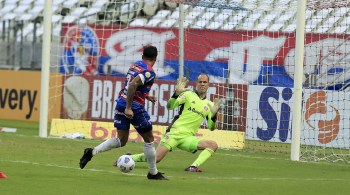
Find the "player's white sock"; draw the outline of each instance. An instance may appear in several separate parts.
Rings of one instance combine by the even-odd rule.
[[[154,145],[154,142],[150,142],[152,143],[144,143],[144,153],[146,157],[147,161],[149,165],[149,172],[154,175],[158,173],[158,171],[156,165],[156,153]]]
[[[95,147],[94,148],[92,154],[93,152],[93,156],[99,153],[110,150],[114,148],[117,148],[121,146],[120,139],[118,138],[113,138],[109,139],[103,142],[97,146]]]

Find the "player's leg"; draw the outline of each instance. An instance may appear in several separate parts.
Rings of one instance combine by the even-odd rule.
[[[129,130],[119,130],[118,128],[117,132],[118,136],[115,138],[111,138],[103,142],[97,146],[93,148],[93,156],[94,156],[99,153],[107,151],[112,149],[121,147],[125,146],[128,139],[129,134]]]
[[[149,115],[144,108],[143,109],[139,109],[134,111],[134,116],[131,122],[134,126],[137,131],[142,137],[144,141],[144,153],[148,163],[149,171],[147,178],[150,179],[161,180],[165,180],[166,178],[159,172],[158,172],[156,164],[156,153],[154,143],[154,137],[152,131],[152,125],[150,121],[150,117]]]
[[[214,153],[217,150],[218,146],[216,142],[211,140],[202,140],[198,143],[197,148],[198,150],[202,150],[202,151],[196,159],[192,164],[192,166],[198,167],[207,161]]]
[[[207,161],[214,153],[217,149],[218,147],[215,141],[209,140],[204,140],[204,139],[193,136],[184,139],[180,145],[178,147],[183,150],[194,153],[198,150],[203,150],[191,165],[185,169],[185,171],[194,172],[202,172],[202,170],[198,168],[201,165]]]
[[[156,150],[156,160],[157,164],[159,162],[166,156],[168,152],[173,150],[173,148],[176,148],[178,144],[176,135],[174,135],[167,133],[162,138]],[[131,155],[131,156],[135,162],[147,162],[147,160],[144,153],[140,153],[140,154]]]
[[[112,149],[121,147],[125,145],[128,139],[130,126],[130,119],[126,118],[122,113],[124,112],[125,108],[126,107],[118,106],[118,103],[116,109],[117,111],[114,117],[114,121],[115,121],[114,125],[117,129],[118,135],[116,138],[111,138],[105,141],[93,148],[86,148],[84,151],[83,155],[80,160],[79,165],[80,163],[80,168],[83,169],[86,165],[92,158],[94,156],[98,154],[99,153],[107,151]]]
[[[160,144],[159,144],[156,150],[156,163],[159,163],[166,155],[169,151],[169,149],[164,146],[163,146]],[[141,153],[137,154],[131,155],[132,159],[136,162],[147,162],[147,161],[146,157],[144,153]]]

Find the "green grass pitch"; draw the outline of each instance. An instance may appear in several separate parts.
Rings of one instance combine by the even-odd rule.
[[[349,194],[350,188],[350,166],[345,164],[312,163],[294,162],[290,161],[288,155],[278,154],[249,153],[232,150],[218,150],[201,168],[205,171],[201,173],[187,173],[183,169],[192,163],[198,154],[192,154],[177,150],[172,152],[158,165],[158,169],[168,177],[169,181],[151,181],[146,179],[147,169],[147,163],[137,163],[135,170],[128,174],[124,174],[111,165],[121,155],[127,152],[135,153],[142,152],[143,148],[141,143],[128,143],[126,147],[109,151],[94,157],[90,163],[82,171],[79,167],[78,163],[84,148],[94,146],[100,143],[100,140],[81,140],[46,138],[39,138],[38,133],[39,123],[0,120],[0,126],[17,127],[17,133],[0,132],[0,168],[9,178],[0,179],[0,195],[45,194],[73,195],[80,194],[163,194],[170,195],[189,194],[193,195],[198,194],[289,194]]]

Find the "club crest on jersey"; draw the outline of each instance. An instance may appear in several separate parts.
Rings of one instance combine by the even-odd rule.
[[[151,74],[150,72],[146,72],[145,75],[146,78],[148,78],[152,75]]]
[[[204,106],[204,110],[207,111],[208,111],[208,106]]]
[[[65,34],[64,41],[63,39],[64,50],[61,63],[60,71],[63,73],[75,73],[79,74],[83,72],[89,64],[89,57],[94,56],[98,56],[100,47],[98,38],[94,30],[88,26],[83,26],[75,25],[68,28]]]

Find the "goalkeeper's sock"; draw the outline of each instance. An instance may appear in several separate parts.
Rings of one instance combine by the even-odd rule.
[[[117,148],[121,146],[121,143],[119,138],[112,138],[110,139],[109,139],[103,142],[97,146],[95,147],[94,148],[92,154],[93,152],[93,156],[94,156],[99,153],[110,150],[114,148]]]
[[[147,162],[147,160],[144,153],[139,153],[141,154],[137,154],[131,155],[131,158],[136,162]]]
[[[197,158],[192,164],[191,166],[199,167],[201,165],[209,159],[214,153],[215,152],[211,149],[207,148],[201,152]]]
[[[144,143],[144,153],[146,157],[149,167],[149,173],[153,175],[157,174],[158,172],[156,165],[156,153],[154,145],[154,142],[150,142],[152,143]]]

